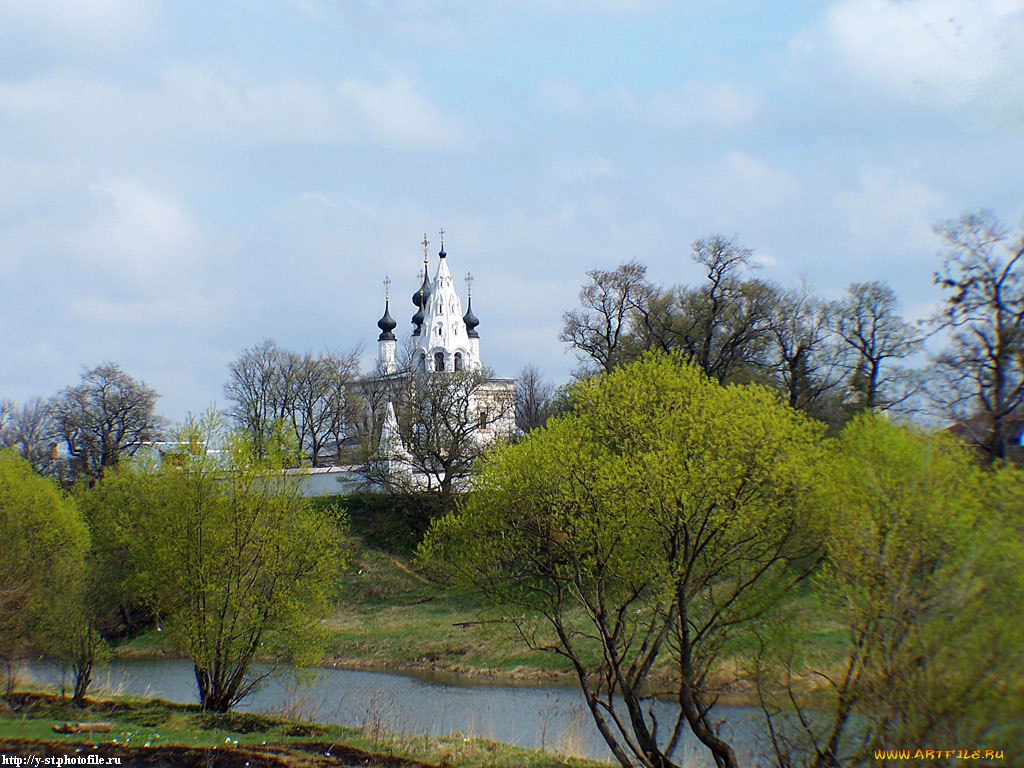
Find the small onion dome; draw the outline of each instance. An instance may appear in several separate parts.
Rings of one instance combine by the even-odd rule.
[[[468,297],[467,311],[463,318],[467,331],[467,335],[471,338],[478,338],[479,335],[476,329],[479,324],[479,320],[472,311],[471,301],[471,297]]]
[[[432,293],[432,285],[426,274],[420,288],[413,294],[412,301],[415,306],[421,308],[429,305],[429,299]]]
[[[412,323],[416,326],[412,334],[414,336],[419,336],[420,334],[421,327],[424,321],[424,313],[422,307],[420,307],[411,319]]]
[[[441,248],[438,254],[441,259],[447,258],[446,257],[446,252],[444,248],[443,242],[442,241]]]
[[[378,321],[377,325],[381,332],[378,338],[379,341],[390,340],[396,340],[393,331],[397,326],[397,322],[392,317],[389,312],[389,302],[386,300],[385,312],[381,319]]]

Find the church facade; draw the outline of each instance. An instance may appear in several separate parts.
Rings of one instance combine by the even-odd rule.
[[[390,281],[385,279],[385,310],[377,325],[379,329],[376,386],[379,395],[373,399],[374,422],[380,426],[376,459],[384,477],[407,487],[452,489],[461,485],[475,456],[496,440],[511,438],[514,432],[514,380],[492,377],[484,367],[480,353],[479,321],[472,308],[472,278],[468,273],[465,312],[453,278],[444,245],[443,232],[433,279],[429,276],[428,240],[423,236],[424,258],[422,282],[411,297],[415,311],[407,334],[395,335],[398,324],[390,314]],[[388,485],[388,479],[376,484]]]

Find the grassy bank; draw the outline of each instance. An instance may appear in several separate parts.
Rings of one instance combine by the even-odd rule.
[[[553,653],[529,650],[513,626],[485,613],[478,598],[434,583],[417,572],[409,555],[380,549],[357,537],[353,543],[351,563],[341,578],[334,612],[324,621],[329,634],[323,664],[332,666],[400,671],[413,670],[447,672],[468,676],[513,679],[549,679],[569,676],[570,669],[566,661]],[[174,653],[165,634],[154,629],[117,645],[115,653],[122,656],[148,656]]]
[[[452,589],[432,581],[416,568],[413,553],[435,510],[421,510],[407,501],[390,509],[381,497],[371,497],[371,501],[343,497],[352,533],[350,560],[337,585],[337,598],[333,612],[325,621],[329,639],[321,663],[326,666],[397,671],[424,671],[511,680],[575,680],[569,661],[551,651],[531,650],[513,625],[486,611],[478,596]],[[115,652],[120,655],[161,655],[173,652],[164,633],[153,630],[119,645]],[[809,639],[819,651],[826,652],[842,641],[838,628],[822,624]],[[721,699],[722,703],[755,704],[752,690],[729,685]],[[652,678],[664,680],[673,676],[667,660],[652,670]],[[542,625],[534,641],[540,644],[555,644],[555,638]],[[722,680],[735,678],[734,665],[726,661],[721,672]],[[598,662],[596,643],[584,657],[587,662]],[[790,599],[803,600],[803,595],[793,595]],[[326,506],[330,500],[317,500]]]
[[[359,729],[312,724],[284,717],[234,712],[222,715],[203,713],[197,706],[126,697],[91,699],[83,709],[58,696],[39,692],[21,692],[0,700],[0,755],[72,755],[93,752],[101,756],[123,756],[122,764],[223,765],[227,766],[380,765],[395,768],[442,764],[458,768],[504,767],[541,768],[570,765],[585,767],[598,764],[535,750],[528,750],[456,733],[440,738],[427,738],[387,732],[373,722]],[[108,722],[110,732],[66,734],[54,733],[55,724]]]

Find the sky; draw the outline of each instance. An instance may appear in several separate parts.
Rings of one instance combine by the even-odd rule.
[[[943,298],[931,282],[943,245],[932,228],[967,211],[985,207],[1016,227],[1024,207],[1024,0],[828,0],[768,3],[751,0],[286,0],[199,2],[188,0],[0,0],[0,395],[21,402],[75,384],[84,370],[112,361],[162,394],[158,409],[172,421],[224,402],[228,363],[265,338],[298,352],[362,348],[368,368],[374,357],[386,275],[392,279],[392,313],[407,336],[426,231],[433,273],[441,227],[453,275],[471,272],[483,363],[505,377],[532,363],[556,384],[565,380],[577,361],[558,339],[562,312],[573,307],[587,271],[638,259],[657,283],[695,283],[701,276],[688,257],[693,240],[721,233],[754,250],[759,277],[788,287],[803,281],[825,298],[838,298],[850,283],[884,279],[898,292],[907,319],[926,318]]]

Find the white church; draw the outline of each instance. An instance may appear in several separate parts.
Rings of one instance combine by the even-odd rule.
[[[412,319],[411,339],[415,348],[412,370],[416,373],[428,373],[448,371],[473,371],[482,369],[479,351],[478,319],[473,313],[471,303],[471,277],[467,274],[467,312],[463,314],[461,301],[455,289],[444,246],[442,229],[437,267],[433,281],[429,277],[428,241],[424,235],[424,262],[421,285],[411,298],[417,310]],[[386,289],[384,316],[376,323],[381,332],[379,336],[379,368],[386,376],[397,372],[397,339],[394,332],[398,325],[389,313],[389,294]],[[385,280],[386,287],[391,281]]]
[[[376,326],[380,329],[375,374],[363,382],[364,395],[370,410],[370,421],[379,429],[375,465],[405,488],[420,489],[437,487],[437,472],[410,441],[426,427],[423,423],[415,426],[400,418],[403,400],[407,404],[413,391],[443,391],[456,414],[446,414],[440,435],[434,436],[439,446],[461,442],[460,450],[475,453],[498,439],[512,438],[515,430],[514,401],[514,380],[487,376],[480,355],[479,320],[472,310],[472,277],[467,274],[466,312],[457,291],[444,247],[443,232],[433,279],[429,278],[429,242],[424,234],[422,282],[411,298],[416,309],[408,335],[395,336],[398,324],[390,312],[390,279],[385,279],[385,309]],[[356,466],[295,469],[302,477],[303,494],[339,493],[339,484],[348,488],[364,474]],[[383,487],[386,483],[373,481],[372,486]]]
[[[515,427],[512,380],[485,376],[480,354],[479,320],[472,310],[472,277],[467,274],[466,312],[457,293],[444,246],[444,233],[441,229],[441,244],[433,280],[429,276],[429,242],[424,234],[424,261],[421,285],[411,298],[416,311],[411,320],[413,326],[404,346],[400,365],[396,322],[390,314],[389,280],[385,279],[385,312],[376,325],[380,328],[377,382],[386,379],[410,390],[431,388],[443,391],[455,414],[447,414],[436,427],[441,434],[432,437],[439,444],[471,443],[473,449],[482,448],[498,439],[511,437]],[[414,487],[430,487],[437,478],[427,477],[437,471],[427,468],[424,455],[409,444],[411,428],[401,429],[392,397],[387,397],[377,405],[384,413],[374,421],[381,424],[379,453],[389,472],[406,477]],[[390,392],[402,392],[400,388],[390,387]]]

